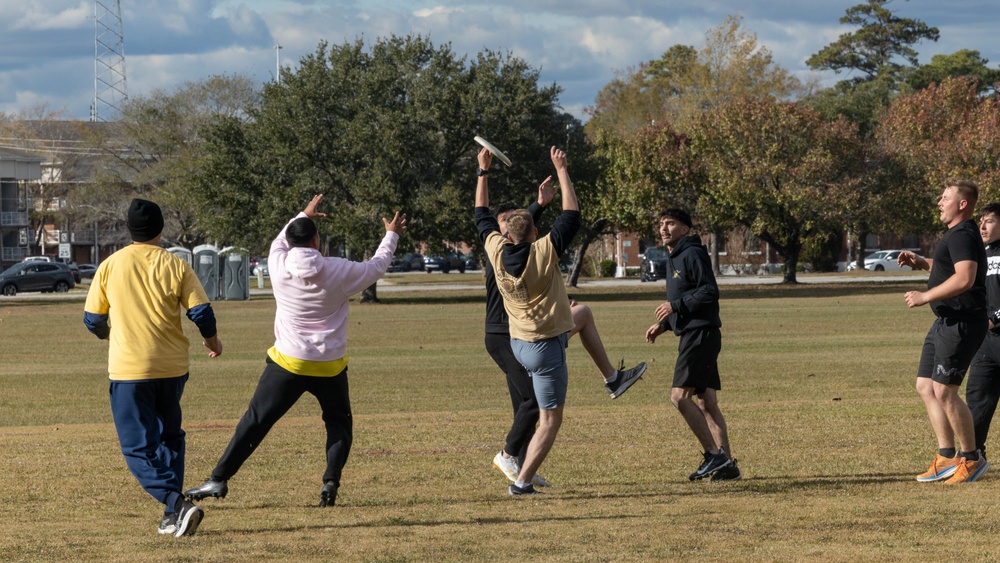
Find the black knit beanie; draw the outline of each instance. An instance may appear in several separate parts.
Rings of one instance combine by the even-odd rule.
[[[158,205],[151,201],[135,198],[131,203],[128,212],[127,226],[133,241],[138,242],[145,242],[153,239],[162,232],[164,224],[163,215]]]

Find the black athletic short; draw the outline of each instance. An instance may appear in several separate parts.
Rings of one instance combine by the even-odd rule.
[[[988,322],[985,318],[974,321],[967,321],[938,317],[934,322],[925,339],[919,363],[917,377],[929,378],[940,383],[960,386],[971,363],[979,349],[988,330]]]
[[[721,384],[718,366],[718,357],[721,350],[721,330],[717,327],[695,328],[680,335],[678,354],[672,387],[680,387],[693,388],[696,394],[704,393],[709,388],[721,391]]]

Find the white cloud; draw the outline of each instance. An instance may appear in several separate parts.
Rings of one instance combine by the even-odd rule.
[[[79,3],[75,6],[62,9],[48,10],[36,3],[11,3],[11,10],[0,12],[6,14],[5,19],[12,22],[10,28],[15,30],[44,31],[70,29],[75,29],[88,24],[92,25],[94,10],[93,5],[83,0],[79,0]]]

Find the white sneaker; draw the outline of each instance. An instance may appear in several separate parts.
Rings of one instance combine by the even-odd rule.
[[[519,464],[517,458],[511,457],[504,457],[502,451],[497,453],[493,460],[493,465],[503,472],[506,477],[512,482],[516,482],[520,471]]]

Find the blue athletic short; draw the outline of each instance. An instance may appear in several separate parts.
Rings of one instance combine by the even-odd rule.
[[[567,333],[556,337],[536,342],[528,342],[511,338],[511,347],[515,357],[522,365],[528,373],[532,380],[532,384],[540,409],[547,410],[552,410],[565,404],[568,382],[568,374],[565,351],[568,340]]]

